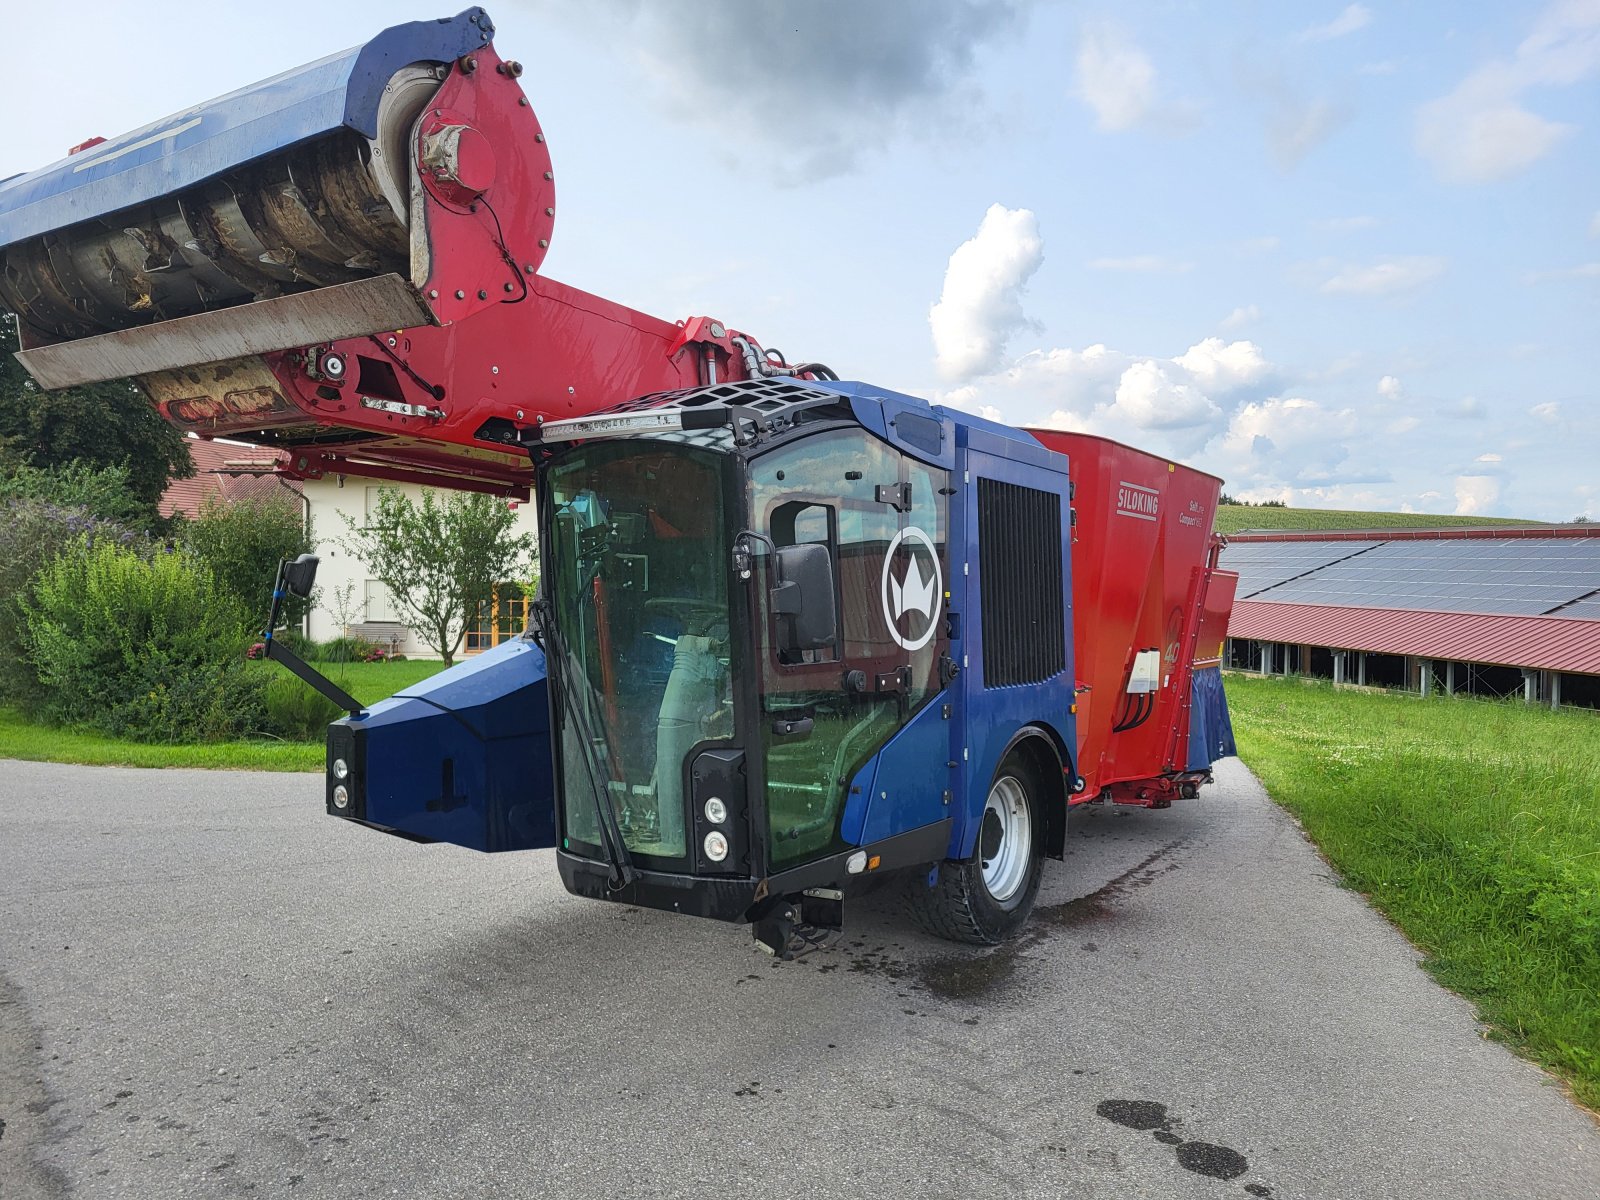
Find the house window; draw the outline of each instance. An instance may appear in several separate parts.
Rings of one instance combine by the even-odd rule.
[[[477,653],[520,635],[527,626],[527,598],[520,586],[512,582],[497,586],[491,602],[480,604],[476,619],[466,632],[464,647],[466,653]]]

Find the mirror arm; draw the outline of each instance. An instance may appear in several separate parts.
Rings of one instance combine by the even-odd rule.
[[[326,677],[287,648],[269,637],[265,643],[265,657],[280,663],[308,685],[354,717],[360,716],[364,710],[364,706]]]

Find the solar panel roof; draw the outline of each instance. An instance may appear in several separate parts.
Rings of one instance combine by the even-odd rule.
[[[1222,566],[1241,573],[1238,597],[1266,601],[1418,610],[1537,615],[1559,609],[1562,617],[1600,617],[1600,598],[1579,599],[1600,588],[1600,538],[1522,539],[1420,539],[1389,542],[1265,542],[1230,545],[1223,553]]]

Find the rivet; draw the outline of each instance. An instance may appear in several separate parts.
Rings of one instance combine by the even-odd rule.
[[[575,394],[575,389],[573,386],[569,386],[567,389],[568,394]]]
[[[513,289],[511,282],[506,282],[503,286],[503,290],[509,294]]]
[[[518,102],[520,107],[527,107],[529,102],[525,96],[520,96]]]
[[[538,243],[541,248],[547,248],[549,244],[549,239],[541,238]]]
[[[431,299],[438,299],[439,294],[437,289],[430,289],[427,296]]]
[[[487,290],[481,289],[477,292],[478,299],[483,300],[487,299]]]
[[[545,140],[544,136],[541,131],[541,133],[535,133],[535,139],[536,143],[543,143]]]
[[[555,211],[553,207],[546,207],[545,211],[545,215],[552,217],[554,216],[554,211]]]
[[[491,374],[498,375],[500,370],[498,366],[491,366]]]
[[[455,293],[455,298],[462,301],[465,297],[465,292],[458,289]]]
[[[531,275],[535,273],[535,265],[531,264],[525,264],[524,269],[525,273]]]
[[[515,414],[517,419],[520,420],[524,419],[524,410],[518,409]]]
[[[544,172],[544,178],[547,180],[553,180],[553,171],[548,170]]]

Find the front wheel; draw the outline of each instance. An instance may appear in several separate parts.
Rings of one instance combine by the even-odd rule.
[[[1034,903],[1042,874],[1044,814],[1042,807],[1043,788],[1036,772],[1023,754],[1015,750],[999,765],[987,795],[973,854],[964,860],[940,863],[937,882],[930,888],[919,874],[909,882],[913,918],[930,933],[951,940],[974,944],[996,945],[1011,936],[1023,925]]]

